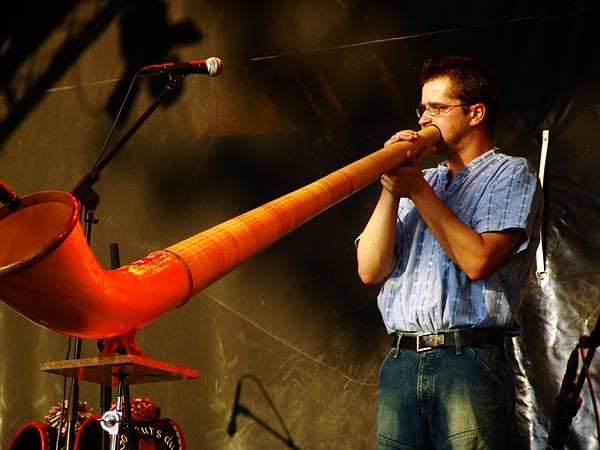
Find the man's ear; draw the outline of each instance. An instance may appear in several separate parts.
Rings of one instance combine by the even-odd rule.
[[[486,113],[486,109],[484,104],[482,103],[477,103],[472,105],[471,106],[472,116],[471,125],[474,126],[479,125],[484,119]]]

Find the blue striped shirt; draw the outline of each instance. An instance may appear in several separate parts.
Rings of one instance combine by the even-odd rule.
[[[536,173],[524,158],[507,156],[492,149],[472,161],[456,175],[446,190],[449,170],[443,162],[435,168],[423,170],[425,178],[448,209],[461,221],[479,233],[517,228],[525,231],[522,239],[494,273],[484,279],[473,281],[448,257],[420,216],[412,201],[406,198],[401,198],[398,213],[396,248],[398,259],[395,267],[383,286],[378,297],[378,305],[388,332],[437,332],[466,327],[496,327],[505,328],[516,334],[521,330],[514,315],[521,302],[522,292],[538,247],[542,199],[540,184]]]

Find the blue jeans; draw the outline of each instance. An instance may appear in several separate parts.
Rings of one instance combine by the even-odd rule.
[[[476,450],[508,450],[513,448],[513,420],[515,392],[509,367],[503,348],[492,346],[478,347],[463,347],[459,353],[454,347],[435,349],[419,353],[413,350],[393,349],[384,360],[380,372],[378,414],[377,450]]]

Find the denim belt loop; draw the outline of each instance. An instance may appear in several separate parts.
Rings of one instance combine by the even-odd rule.
[[[460,330],[456,329],[458,330],[453,330],[453,332],[455,340],[455,345],[456,355],[461,355],[462,353],[462,348],[460,334]]]
[[[395,350],[394,359],[397,359],[399,355],[400,344],[404,333],[400,331],[396,332],[397,335],[396,344]]]

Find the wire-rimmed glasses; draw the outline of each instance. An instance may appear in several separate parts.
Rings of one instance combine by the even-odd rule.
[[[452,109],[456,107],[465,106],[470,106],[467,104],[457,104],[453,105],[426,105],[428,106],[421,105],[416,109],[416,113],[419,120],[426,112],[432,117],[441,116],[447,113]]]

